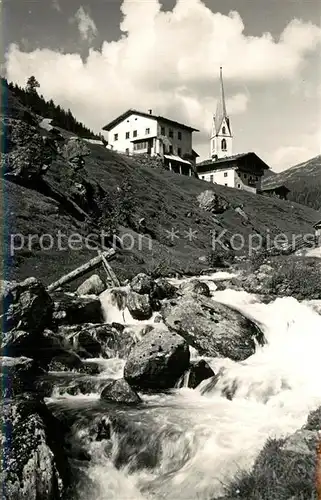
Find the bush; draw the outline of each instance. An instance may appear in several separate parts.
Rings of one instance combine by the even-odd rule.
[[[318,299],[321,295],[321,264],[317,260],[306,258],[301,259],[297,258],[289,258],[277,262],[277,265],[273,265],[274,271],[267,281],[266,286],[269,293],[275,294],[290,295],[300,299]]]
[[[225,489],[226,499],[267,500],[296,500],[315,499],[315,458],[313,454],[304,454],[293,451],[289,451],[283,450],[284,440],[269,439],[258,456],[251,471],[247,472],[241,471],[231,482]]]

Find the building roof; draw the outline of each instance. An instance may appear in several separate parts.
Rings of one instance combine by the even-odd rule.
[[[130,116],[134,114],[144,117],[153,119],[165,122],[171,125],[188,130],[192,132],[194,131],[199,132],[199,130],[195,128],[189,126],[175,121],[162,116],[149,113],[142,112],[138,110],[134,109],[129,109],[110,122],[101,129],[103,130],[110,131],[117,125]]]
[[[147,136],[149,137],[138,138],[132,139],[130,142],[134,143],[139,142],[145,142],[156,137],[157,136]]]
[[[317,222],[312,226],[315,228],[317,228],[321,227],[321,220]]]
[[[290,190],[287,186],[283,184],[279,184],[275,182],[274,184],[270,184],[266,187],[262,187],[261,191],[264,192],[270,192],[278,190],[284,190],[282,191],[290,192]]]
[[[193,148],[192,150],[192,155],[195,157],[199,157],[199,155]]]
[[[211,159],[206,160],[199,163],[197,163],[196,167],[198,172],[204,172],[216,170],[223,168],[235,168],[235,166],[239,166],[245,158],[250,158],[254,160],[261,165],[264,170],[271,168],[253,152],[246,152],[248,153],[243,153],[215,160]]]
[[[164,155],[164,159],[165,158],[172,161],[176,161],[181,163],[185,163],[186,164],[191,165],[191,163],[189,161],[185,160],[182,158],[178,156],[172,155]]]

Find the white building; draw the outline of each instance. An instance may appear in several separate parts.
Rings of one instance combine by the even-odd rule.
[[[220,96],[217,105],[216,114],[213,116],[212,129],[210,141],[210,159],[199,163],[196,166],[199,178],[206,181],[244,190],[255,192],[261,190],[261,184],[264,173],[269,167],[253,152],[233,155],[233,138],[230,120],[227,113],[222,73],[222,68],[220,68]]]
[[[131,155],[143,153],[153,156],[159,156],[163,158],[169,169],[187,175],[191,175],[193,166],[195,165],[197,154],[192,148],[192,133],[199,130],[194,128],[160,116],[154,115],[150,109],[148,113],[130,109],[103,127],[104,135],[108,142],[108,147],[116,151]]]
[[[261,190],[261,182],[265,171],[270,167],[253,152],[249,152],[225,158],[222,158],[214,161],[212,160],[206,160],[198,164],[197,167],[198,177],[202,180],[234,188],[241,189],[255,193]]]

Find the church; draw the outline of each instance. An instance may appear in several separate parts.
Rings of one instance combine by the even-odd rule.
[[[233,155],[233,138],[230,119],[227,113],[223,81],[222,68],[220,68],[220,95],[217,104],[216,114],[213,116],[212,129],[210,141],[210,159],[201,162],[197,164],[197,172],[200,179],[213,183],[219,184],[256,193],[261,191],[261,184],[264,173],[270,167],[253,152],[242,153]]]

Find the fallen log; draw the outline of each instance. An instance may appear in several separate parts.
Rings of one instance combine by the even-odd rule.
[[[47,291],[50,292],[65,284],[70,282],[82,276],[92,269],[99,266],[102,262],[104,258],[107,262],[107,260],[112,258],[116,253],[114,249],[109,249],[111,250],[106,251],[95,257],[86,263],[69,273],[63,276],[58,280],[47,287]]]
[[[98,254],[100,255],[102,259],[102,263],[106,273],[108,280],[109,278],[111,282],[114,287],[119,287],[120,285],[120,283],[118,279],[111,266],[109,265],[105,256],[100,250],[98,250]]]

